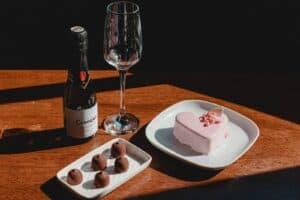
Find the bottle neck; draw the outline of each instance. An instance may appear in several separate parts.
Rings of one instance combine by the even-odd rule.
[[[75,82],[79,82],[84,84],[84,83],[89,81],[89,72],[88,65],[87,54],[86,50],[80,50],[80,51],[73,54],[71,59],[72,63],[69,67],[68,72],[68,81]]]

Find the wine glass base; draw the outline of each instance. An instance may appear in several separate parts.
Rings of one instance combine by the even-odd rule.
[[[126,113],[122,115],[120,113],[116,113],[106,117],[104,121],[104,128],[106,133],[113,135],[122,135],[136,132],[139,126],[139,122],[138,118],[133,115],[134,114]]]

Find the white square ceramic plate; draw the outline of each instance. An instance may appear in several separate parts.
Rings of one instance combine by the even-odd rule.
[[[175,104],[167,108],[154,118],[148,125],[146,129],[146,136],[150,143],[162,151],[175,158],[200,167],[217,170],[217,169],[221,169],[231,164],[241,157],[256,141],[259,135],[259,128],[253,121],[241,114],[228,108],[210,102],[199,100],[186,100]],[[217,107],[222,107],[229,120],[229,135],[225,143],[207,155],[200,154],[192,150],[189,146],[181,144],[176,138],[173,138],[173,129],[175,122],[175,116],[180,112],[191,112],[199,116],[211,109],[216,108]]]
[[[152,158],[150,155],[131,143],[126,140],[120,138],[116,138],[106,143],[86,154],[80,158],[59,171],[56,176],[59,181],[65,186],[78,195],[82,197],[90,199],[91,198],[100,197],[100,198],[107,194],[133,177],[137,174],[145,169],[151,162]],[[94,183],[94,178],[95,174],[100,171],[93,171],[91,167],[91,163],[92,157],[97,154],[103,154],[107,159],[107,168],[103,171],[105,171],[109,174],[110,180],[109,185],[103,188],[95,188]],[[129,162],[129,167],[127,171],[123,173],[114,173],[114,161],[115,159],[111,157],[110,152],[110,148],[116,141],[121,141],[125,143],[127,152],[126,156]],[[77,168],[82,172],[83,176],[83,181],[78,185],[73,186],[67,183],[66,178],[69,171],[74,168]]]

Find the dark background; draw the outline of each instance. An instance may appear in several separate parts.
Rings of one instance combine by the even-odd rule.
[[[187,1],[142,1],[135,1],[141,6],[144,43],[144,49],[142,61],[132,71],[149,71],[192,70],[201,71],[221,69],[258,70],[264,69],[273,71],[278,67],[283,70],[299,68],[299,53],[300,38],[299,34],[300,28],[300,3],[296,1],[288,1],[272,0],[232,2],[224,1]],[[104,69],[112,69],[103,59],[102,45],[103,41],[103,30],[106,5],[112,1],[71,1],[29,0],[25,1],[11,0],[1,5],[1,27],[0,64],[1,68],[28,68],[32,69],[47,68],[64,68],[68,63],[68,46],[67,39],[69,27],[73,25],[82,25],[89,31],[89,60],[91,68]]]
[[[135,75],[128,79],[126,88],[158,84],[169,84],[239,104],[295,122],[299,123],[300,82],[299,75],[295,72],[300,66],[299,56],[300,38],[300,1],[263,0],[259,1],[186,1],[161,1],[142,0],[136,1],[141,8],[144,47],[142,60],[130,70]],[[111,1],[89,0],[85,1],[71,0],[52,1],[48,0],[31,0],[23,1],[11,0],[0,5],[0,16],[1,22],[0,69],[66,69],[70,62],[68,58],[70,53],[68,39],[70,26],[81,25],[85,27],[89,34],[89,63],[91,69],[114,69],[103,60],[103,34],[104,20],[106,7]],[[34,90],[27,92],[25,96],[34,96],[36,92],[42,97],[50,94],[40,93]],[[2,97],[6,102],[9,95],[6,91],[2,91]],[[110,86],[101,84],[98,89],[109,88]],[[115,90],[119,87],[115,79]]]

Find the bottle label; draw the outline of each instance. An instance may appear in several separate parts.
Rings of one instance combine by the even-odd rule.
[[[65,110],[65,123],[67,135],[68,135],[75,138],[85,138],[89,137],[93,135],[97,132],[98,128],[98,113],[97,102],[93,107],[86,109],[84,109],[79,111],[70,109],[66,107]]]

